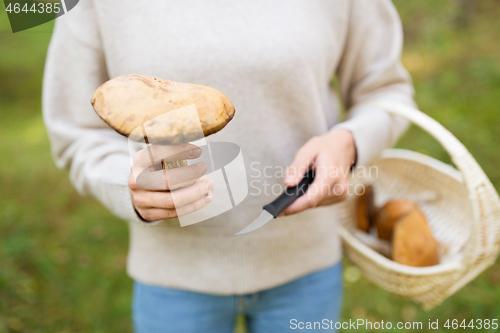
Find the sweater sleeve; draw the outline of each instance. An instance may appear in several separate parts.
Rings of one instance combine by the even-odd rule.
[[[105,59],[92,1],[80,1],[74,9],[57,19],[48,52],[45,68],[43,87],[43,109],[44,121],[48,132],[54,158],[58,167],[70,169],[70,180],[80,193],[92,195],[102,202],[112,213],[123,219],[143,223],[135,211],[128,186],[128,179],[131,168],[127,139],[110,129],[94,112],[90,102],[91,97],[96,88],[108,79]]]
[[[414,106],[413,96],[414,92],[411,82],[411,78],[400,62],[403,36],[401,23],[397,12],[390,0],[352,0],[344,50],[337,71],[342,100],[347,111],[347,118],[345,122],[335,125],[333,129],[346,129],[352,132],[357,150],[357,165],[365,165],[376,159],[384,149],[392,146],[408,127],[408,122],[401,117],[393,116],[382,110],[367,106],[367,103],[374,100],[387,99]]]

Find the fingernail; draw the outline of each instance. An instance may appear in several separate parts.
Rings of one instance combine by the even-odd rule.
[[[205,183],[207,190],[211,190],[213,188],[214,182],[212,179],[208,178],[205,182]]]
[[[209,192],[207,196],[206,194],[204,201],[205,199],[205,203],[207,203],[207,204],[211,202],[213,199],[213,195],[210,193]]]
[[[197,147],[192,147],[187,150],[187,155],[190,157],[198,157],[201,153],[201,148]]]
[[[291,183],[293,182],[295,177],[292,175],[287,175],[284,182],[287,183]]]

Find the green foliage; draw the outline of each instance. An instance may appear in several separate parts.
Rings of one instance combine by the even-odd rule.
[[[131,282],[124,272],[128,237],[126,224],[112,216],[93,199],[80,197],[70,183],[67,172],[56,169],[50,155],[50,149],[40,112],[41,88],[44,61],[52,27],[52,22],[24,32],[11,34],[3,7],[0,17],[0,185],[0,332],[131,332],[130,310]],[[482,166],[496,187],[500,190],[500,155],[496,146],[500,137],[500,42],[500,2],[492,0],[472,1],[468,0],[418,1],[393,0],[404,22],[406,40],[403,61],[413,76],[416,90],[416,100],[421,109],[450,129],[467,147]],[[500,267],[498,263],[437,308],[427,313],[412,303],[390,294],[370,284],[351,263],[345,261],[345,296],[343,320],[361,318],[373,321],[421,321],[425,323],[439,319],[441,324],[448,318],[462,320],[494,318],[500,314]],[[445,152],[434,140],[416,128],[411,128],[397,146],[422,152],[449,162]],[[238,332],[244,332],[244,320],[240,318]]]
[[[46,132],[41,115],[41,86],[45,57],[52,30],[52,23],[12,35],[4,11],[0,15],[0,134],[0,250],[0,333],[9,332],[131,332],[130,305],[132,283],[125,273],[126,254],[128,239],[127,225],[113,216],[95,200],[81,197],[69,182],[68,172],[57,169],[52,160]]]

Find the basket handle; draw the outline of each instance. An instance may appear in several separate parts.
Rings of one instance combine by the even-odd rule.
[[[470,240],[465,251],[464,261],[474,262],[478,257],[486,255],[485,251],[491,254],[496,253],[500,239],[498,229],[494,225],[496,220],[500,218],[500,199],[495,189],[482,169],[477,162],[462,143],[449,131],[438,122],[422,112],[412,107],[399,103],[387,100],[370,102],[368,105],[381,109],[393,115],[400,116],[409,120],[422,129],[438,141],[451,157],[451,159],[463,176],[463,183],[467,190],[472,209],[474,220],[472,227]]]

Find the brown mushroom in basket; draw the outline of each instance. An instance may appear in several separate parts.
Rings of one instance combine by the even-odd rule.
[[[373,189],[371,185],[366,185],[364,193],[358,196],[356,204],[356,219],[358,228],[363,231],[368,232],[373,224],[375,219],[376,209],[374,202],[374,193]]]
[[[399,219],[394,226],[394,232],[392,244],[392,259],[396,262],[407,266],[422,267],[431,266],[439,264],[438,243],[433,236],[425,217],[420,210],[413,210]]]
[[[392,239],[394,226],[397,220],[410,212],[414,210],[419,210],[418,205],[411,201],[407,200],[396,200],[388,202],[381,208],[377,211],[375,218],[375,225],[377,232],[379,239],[390,241]]]
[[[133,74],[120,76],[104,83],[95,91],[91,99],[93,107],[98,116],[117,132],[135,141],[153,144],[181,144],[197,140],[217,132],[223,128],[233,118],[235,111],[234,106],[225,94],[213,88],[207,86],[170,81],[150,76]],[[165,170],[188,165],[185,160],[164,162],[162,159],[162,165]],[[181,184],[185,186],[190,184]]]

